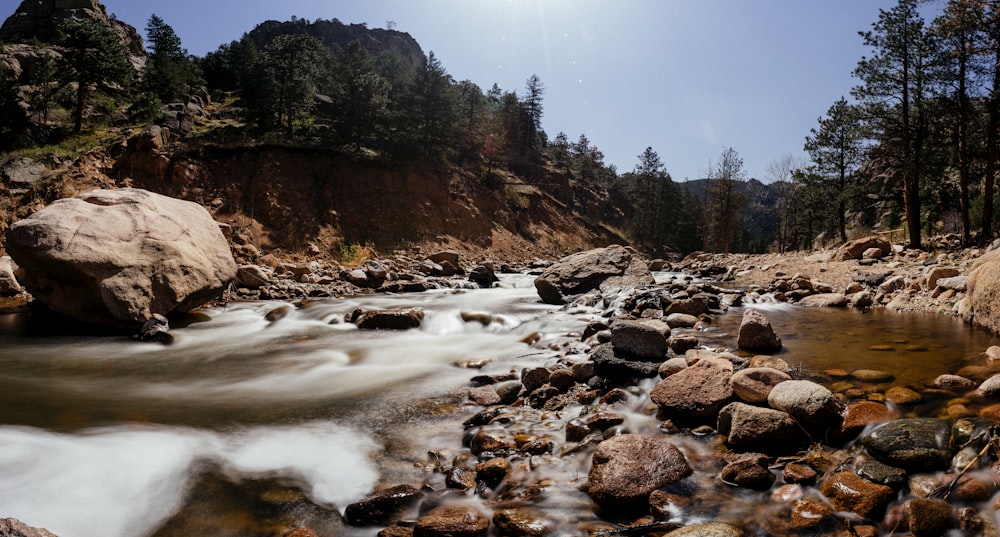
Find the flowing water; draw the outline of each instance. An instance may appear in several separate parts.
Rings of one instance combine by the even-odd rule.
[[[315,300],[296,306],[279,302],[238,303],[205,312],[208,319],[171,330],[177,341],[168,347],[119,337],[38,336],[22,314],[0,314],[0,517],[14,517],[65,537],[135,537],[147,535],[263,535],[281,530],[279,520],[295,519],[332,534],[374,535],[376,529],[349,530],[329,522],[329,512],[366,496],[377,483],[404,479],[432,453],[460,446],[461,420],[479,410],[463,399],[471,376],[518,371],[525,366],[551,363],[563,356],[586,357],[579,335],[588,322],[601,318],[601,309],[582,306],[561,309],[540,303],[528,276],[509,275],[498,288],[483,290],[440,290],[417,294]],[[880,369],[892,372],[898,383],[920,388],[939,374],[982,363],[981,354],[995,339],[952,318],[843,310],[808,310],[785,305],[760,305],[787,347],[781,357],[805,373],[818,374],[827,369]],[[544,501],[553,509],[585,510],[589,500],[576,489],[585,478],[589,463],[584,455],[551,460],[552,491]],[[360,332],[342,318],[356,308],[422,307],[427,313],[420,330]],[[736,309],[696,334],[709,346],[733,347],[741,310]],[[629,418],[632,430],[655,430],[657,423],[640,399]],[[561,436],[559,431],[541,414],[533,430]],[[698,443],[683,448],[697,461]]]

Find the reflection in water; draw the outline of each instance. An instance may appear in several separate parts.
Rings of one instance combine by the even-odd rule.
[[[456,447],[466,410],[451,393],[461,393],[474,373],[455,364],[485,362],[481,374],[503,373],[553,361],[560,355],[586,352],[577,337],[587,322],[601,318],[602,310],[585,307],[562,309],[540,303],[528,276],[505,276],[503,288],[316,300],[297,307],[277,302],[245,303],[207,312],[212,320],[173,330],[177,343],[167,347],[116,337],[32,337],[11,333],[25,330],[20,316],[0,315],[0,451],[0,515],[16,517],[64,536],[147,536],[183,508],[192,509],[191,489],[206,484],[206,465],[234,483],[277,476],[299,482],[312,503],[340,508],[368,493],[376,480],[388,478],[435,449]],[[941,373],[954,373],[966,364],[976,363],[993,338],[954,319],[935,316],[795,308],[787,305],[760,305],[786,344],[781,357],[808,376],[830,369],[881,369],[894,373],[896,381],[919,388]],[[555,481],[543,502],[547,508],[585,510],[589,500],[577,490],[589,464],[582,455],[548,459],[545,471]],[[356,307],[375,308],[420,307],[427,312],[421,329],[402,332],[361,332],[341,320]],[[735,310],[696,335],[705,345],[733,348],[742,310]],[[636,397],[626,425],[632,431],[654,434],[659,423],[645,411],[647,399]],[[677,439],[693,464],[716,458],[697,454],[705,448],[698,439]],[[534,433],[563,436],[556,423],[540,413]],[[284,305],[290,314],[270,323],[266,314]],[[536,332],[542,339],[531,347],[522,341]],[[446,425],[428,418],[449,415]],[[872,351],[872,345],[888,345],[892,350]]]

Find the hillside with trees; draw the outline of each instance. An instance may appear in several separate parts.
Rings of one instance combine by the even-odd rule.
[[[766,177],[749,178],[736,148],[724,148],[699,181],[674,182],[653,146],[639,151],[632,171],[618,171],[586,136],[544,131],[545,81],[527,72],[523,88],[483,87],[450,73],[431,50],[425,53],[409,34],[331,19],[266,21],[202,57],[189,54],[168,22],[155,15],[146,23],[144,44],[135,31],[108,16],[96,0],[88,8],[62,11],[44,2],[24,2],[0,30],[0,169],[8,200],[4,226],[21,212],[70,191],[58,182],[93,172],[97,183],[136,184],[195,199],[224,214],[244,216],[273,237],[287,236],[289,218],[261,218],[261,207],[302,216],[293,226],[304,236],[327,236],[330,244],[374,243],[377,247],[418,242],[464,228],[489,236],[488,219],[528,244],[578,228],[587,233],[557,241],[564,250],[604,241],[632,243],[653,255],[684,254],[698,250],[721,252],[783,251],[834,243],[874,231],[894,231],[919,249],[930,234],[956,233],[965,244],[986,243],[996,234],[995,180],[1000,156],[1000,1],[951,0],[936,20],[923,21],[917,0],[901,0],[860,35],[871,52],[856,63],[854,91],[833,103],[803,140],[809,163],[775,155]],[[440,211],[405,210],[399,216],[444,220],[408,226],[406,236],[392,237],[401,230],[359,217],[379,211],[379,196],[353,193],[346,187],[376,190],[402,208],[445,199],[456,206]],[[279,163],[252,180],[233,173],[261,154],[280,155]],[[314,199],[308,207],[290,202],[278,186],[307,198],[331,191],[360,205]],[[331,168],[379,179],[355,183],[304,164],[320,158]],[[40,165],[45,180],[26,189],[18,171]],[[141,133],[151,126],[166,126],[170,133],[144,149]],[[282,175],[278,168],[310,173],[309,177]],[[310,241],[295,240],[284,247],[299,248]]]

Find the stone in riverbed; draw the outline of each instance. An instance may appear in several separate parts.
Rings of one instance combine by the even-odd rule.
[[[600,505],[608,508],[641,506],[646,503],[650,494],[655,490],[677,482],[691,474],[692,470],[684,456],[674,445],[664,440],[631,434],[623,434],[606,440],[598,445],[593,455],[586,488],[592,499]]]
[[[731,380],[734,393],[742,400],[751,403],[761,403],[766,401],[772,389],[778,384],[792,379],[788,373],[769,367],[752,367],[735,372]]]
[[[831,308],[844,307],[848,305],[849,301],[848,297],[840,293],[823,293],[807,296],[800,300],[798,304],[809,307],[826,307]]]
[[[664,537],[744,537],[745,535],[739,528],[723,523],[703,523],[684,527],[670,532]]]
[[[611,342],[596,346],[591,352],[590,357],[594,365],[594,370],[597,375],[612,380],[624,380],[634,378],[648,378],[656,376],[658,372],[659,364],[655,362],[637,360],[616,356]]]
[[[809,438],[795,420],[783,411],[736,402],[725,406],[719,413],[717,425],[718,432],[726,437],[726,443],[734,449],[745,451],[753,450],[775,455],[794,453],[808,444]]]
[[[830,390],[816,383],[806,380],[790,380],[776,384],[767,397],[768,404],[773,408],[787,412],[798,422],[810,430],[822,429],[833,425],[839,418],[839,406],[834,396]]]
[[[345,519],[351,526],[385,526],[396,522],[406,509],[412,506],[422,497],[422,493],[417,489],[409,485],[403,484],[384,489],[360,501],[348,505],[345,510]]]
[[[890,487],[873,483],[864,479],[849,471],[843,471],[835,474],[829,479],[821,484],[820,490],[833,504],[839,510],[852,512],[864,518],[872,518],[878,515],[886,506],[895,495],[895,491]]]
[[[484,514],[474,507],[463,505],[446,505],[434,509],[418,519],[413,532],[414,537],[478,537],[485,536],[489,526],[490,520]]]
[[[77,197],[58,200],[27,218],[13,224],[6,232],[6,250],[24,271],[25,279],[21,282],[34,297],[56,312],[84,322],[134,329],[139,327],[154,314],[183,313],[221,296],[226,287],[236,276],[237,268],[228,243],[218,225],[204,208],[196,204],[137,189],[93,190]]]
[[[701,419],[713,417],[723,405],[729,401],[733,394],[731,383],[734,367],[730,361],[719,358],[702,358],[697,363],[675,373],[656,384],[650,393],[651,400],[658,405],[663,412],[673,419]]]
[[[768,456],[756,454],[746,454],[729,463],[720,471],[720,479],[725,483],[739,487],[762,491],[770,489],[776,479],[775,475],[771,472],[768,466]]]
[[[612,342],[616,355],[623,355],[642,360],[662,360],[668,349],[667,339],[670,335],[670,327],[665,323],[653,320],[639,321],[622,320],[614,322],[611,326]]]
[[[535,279],[534,284],[542,301],[551,304],[564,304],[566,298],[600,288],[640,287],[654,283],[653,278],[641,256],[632,248],[615,245],[576,253],[561,259],[547,268]]]
[[[738,347],[742,350],[764,354],[780,352],[782,346],[781,340],[775,333],[768,319],[757,310],[749,309],[744,312],[738,335]]]
[[[921,471],[947,468],[952,456],[952,449],[950,445],[951,427],[947,421],[930,418],[907,418],[889,422],[879,426],[862,437],[862,443],[869,452],[884,463],[911,471]]]
[[[423,310],[418,308],[406,308],[402,309],[395,309],[364,311],[354,321],[357,325],[359,329],[368,330],[403,330],[419,328],[424,316]]]
[[[945,534],[949,528],[954,527],[956,521],[951,506],[945,501],[937,499],[915,499],[908,499],[903,505],[904,511],[910,532],[915,537],[936,537]]]
[[[549,519],[540,511],[528,508],[519,507],[499,509],[495,512],[492,520],[494,525],[504,535],[530,537],[541,537],[553,533],[557,526],[555,522]]]

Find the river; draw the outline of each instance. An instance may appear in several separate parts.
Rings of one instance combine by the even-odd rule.
[[[578,337],[588,322],[602,318],[599,307],[560,308],[540,303],[528,275],[504,275],[499,287],[484,290],[454,289],[421,293],[312,300],[297,306],[279,302],[234,303],[204,312],[199,321],[173,329],[175,344],[164,346],[117,336],[39,336],[27,328],[23,313],[0,314],[0,517],[14,517],[63,537],[136,537],[150,535],[269,535],[292,519],[329,534],[374,535],[377,529],[346,530],[328,513],[368,495],[377,483],[412,478],[414,465],[426,462],[429,452],[460,448],[461,420],[479,410],[463,399],[472,375],[510,372],[587,352]],[[898,381],[918,388],[940,373],[951,373],[978,360],[995,338],[949,317],[846,310],[808,310],[787,305],[759,304],[786,345],[781,357],[797,369],[819,375],[825,369],[881,369],[895,373]],[[343,317],[356,308],[420,307],[427,313],[420,330],[360,332]],[[554,467],[551,477],[568,481],[550,502],[574,510],[588,501],[576,488],[589,468],[583,456]],[[741,309],[736,308],[696,335],[708,346],[733,347]],[[655,430],[655,420],[642,414],[642,403],[636,405],[633,428]],[[932,415],[940,409],[929,404],[919,410]]]

